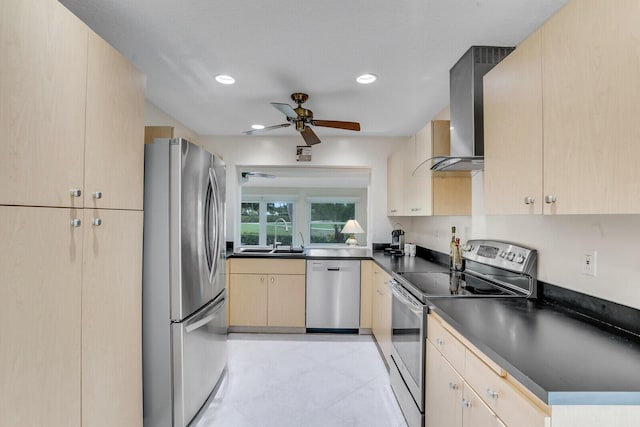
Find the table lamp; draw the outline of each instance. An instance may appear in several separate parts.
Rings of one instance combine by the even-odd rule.
[[[341,231],[342,234],[350,234],[350,237],[346,241],[347,246],[357,246],[358,243],[354,235],[356,233],[364,233],[364,231],[360,225],[355,219],[350,219],[352,220],[348,220]]]

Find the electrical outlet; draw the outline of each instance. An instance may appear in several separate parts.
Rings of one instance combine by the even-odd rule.
[[[589,276],[596,276],[596,260],[597,252],[594,250],[585,250],[584,253],[582,273]]]

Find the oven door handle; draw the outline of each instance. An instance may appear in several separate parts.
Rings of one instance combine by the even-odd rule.
[[[394,296],[396,296],[401,303],[406,306],[415,314],[421,316],[425,313],[424,312],[421,306],[415,302],[409,299],[395,288],[395,286],[390,284],[390,289]]]

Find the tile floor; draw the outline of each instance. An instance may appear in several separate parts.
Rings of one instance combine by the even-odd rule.
[[[371,336],[302,334],[296,335],[266,334],[229,334],[229,356],[228,373],[216,396],[194,427],[343,427],[407,427],[389,384],[388,374]]]

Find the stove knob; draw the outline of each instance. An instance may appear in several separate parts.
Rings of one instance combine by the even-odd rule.
[[[505,258],[506,254],[506,252],[502,251],[499,253],[499,255],[501,258]]]
[[[464,250],[468,252],[468,251],[472,251],[473,250],[473,246],[471,244],[467,244],[464,249]]]
[[[524,256],[520,254],[520,255],[517,256],[515,260],[516,263],[523,264],[524,260],[525,260]]]
[[[509,252],[507,255],[507,260],[509,261],[513,261],[513,260],[515,256],[516,255],[512,252]]]

